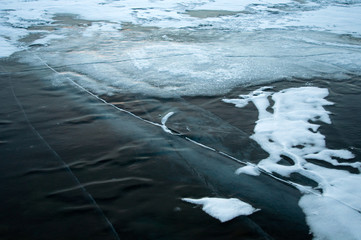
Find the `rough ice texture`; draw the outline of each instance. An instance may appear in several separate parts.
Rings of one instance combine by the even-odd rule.
[[[221,0],[210,1],[206,0],[185,0],[181,1],[171,0],[166,1],[156,0],[126,0],[122,1],[112,0],[107,1],[101,0],[88,1],[84,0],[64,1],[66,0],[55,1],[41,0],[33,1],[11,0],[1,0],[0,13],[0,36],[13,39],[20,36],[14,31],[3,30],[6,27],[33,33],[37,31],[27,27],[38,25],[43,25],[53,22],[53,17],[57,14],[74,14],[84,19],[103,22],[102,27],[97,23],[99,32],[106,29],[105,25],[121,24],[125,22],[146,26],[155,26],[164,28],[201,27],[216,29],[247,30],[262,30],[271,28],[284,29],[290,28],[311,29],[347,34],[361,35],[361,26],[358,21],[361,17],[361,10],[360,1],[351,1],[343,0],[326,1],[256,0],[239,1]],[[187,14],[188,11],[200,11],[215,11],[212,16],[201,19]],[[231,11],[235,13],[225,16],[221,14],[217,15],[217,11]],[[10,46],[19,47],[21,43],[14,41]],[[15,48],[9,47],[6,51],[12,52]],[[3,53],[0,55],[10,55]]]
[[[315,27],[326,30],[333,30],[351,33],[360,33],[361,29],[358,21],[361,17],[359,1],[309,1],[299,2],[287,0],[251,0],[243,1],[217,0],[213,1],[205,0],[185,0],[181,1],[171,0],[166,1],[156,0],[140,0],[108,1],[98,0],[88,1],[84,0],[64,1],[53,1],[41,0],[35,1],[1,0],[1,8],[6,14],[7,21],[15,26],[29,26],[33,24],[49,22],[54,14],[61,13],[77,14],[84,18],[91,20],[103,20],[117,22],[131,22],[137,24],[165,27],[182,27],[212,24],[230,28],[281,28],[287,26]],[[185,14],[188,10],[237,11],[245,11],[253,14],[239,14],[234,16],[220,17],[213,17],[201,20]],[[340,4],[336,6],[335,2]]]
[[[327,29],[339,33],[343,33],[347,32],[352,33],[361,33],[361,25],[359,22],[355,22],[356,18],[360,19],[361,15],[361,6],[359,5],[354,6],[351,8],[347,7],[347,5],[341,5],[337,6],[330,6],[318,10],[307,12],[302,13],[298,18],[297,16],[293,22],[292,20],[290,25],[297,26],[307,26],[312,27],[315,29]]]
[[[50,45],[46,47],[38,47],[35,53],[51,66],[66,66],[66,72],[62,73],[96,94],[138,93],[161,97],[194,96],[205,95],[209,96],[225,94],[235,87],[242,85],[259,84],[284,79],[320,77],[341,80],[349,78],[352,74],[361,75],[361,47],[358,40],[327,32],[348,33],[358,34],[361,24],[357,24],[361,18],[360,1],[339,1],[323,1],[253,0],[242,1],[218,0],[185,0],[181,1],[139,0],[110,1],[98,0],[89,1],[81,0],[67,1],[63,0],[55,1],[41,0],[35,1],[1,0],[0,19],[1,56],[8,56],[17,50],[38,44]],[[53,17],[57,14],[75,14],[73,18],[81,18],[91,20],[85,24],[68,20],[54,22]],[[211,12],[212,17],[198,18],[186,13],[203,10]],[[19,40],[28,33],[33,33],[32,37],[41,36],[42,38],[29,43]],[[228,11],[234,12],[226,16],[216,12]],[[26,63],[36,64],[39,59],[35,58]],[[158,26],[150,31],[143,26]],[[20,55],[24,59],[34,51]],[[54,28],[44,27],[53,22]],[[74,26],[61,27],[67,24]],[[276,28],[270,32],[269,28]],[[306,31],[315,29],[320,31]]]
[[[106,93],[110,95],[125,92],[137,93],[160,97],[215,95],[225,94],[235,87],[244,84],[258,84],[265,81],[270,82],[283,78],[290,78],[297,77],[304,78],[327,77],[338,80],[347,79],[348,75],[342,73],[361,72],[361,51],[350,47],[331,46],[315,43],[309,43],[304,41],[306,33],[295,33],[287,39],[276,31],[255,34],[251,33],[244,34],[235,32],[229,33],[227,39],[221,39],[224,33],[210,31],[213,40],[204,42],[201,35],[197,40],[188,41],[188,35],[193,33],[181,30],[176,34],[171,30],[152,31],[151,33],[137,32],[144,40],[140,41],[134,41],[127,39],[128,31],[115,31],[116,25],[108,25],[96,24],[95,28],[84,30],[84,36],[79,29],[70,30],[68,37],[51,42],[47,48],[38,48],[36,54],[52,66],[67,66],[67,75],[86,88],[98,94]],[[171,40],[162,40],[166,34],[175,39]],[[237,104],[247,104],[249,100],[243,99]],[[310,32],[309,38],[315,40]],[[124,40],[119,45],[119,39]],[[34,59],[28,61],[33,64]],[[317,35],[316,39],[323,36]],[[98,31],[98,27],[104,29]]]
[[[206,213],[222,222],[225,222],[231,220],[236,217],[243,215],[249,215],[259,210],[254,208],[249,204],[235,198],[226,199],[224,198],[211,198],[205,197],[207,198],[195,199],[187,198],[183,198],[182,200],[193,204],[202,205],[202,208]]]
[[[360,239],[361,213],[361,174],[353,174],[345,170],[332,169],[307,161],[311,159],[315,161],[326,162],[335,166],[348,166],[360,170],[361,162],[344,162],[340,163],[337,159],[351,160],[354,156],[350,151],[344,149],[338,150],[326,148],[326,137],[318,131],[319,126],[317,122],[331,124],[329,113],[324,107],[333,104],[325,99],[328,95],[328,89],[313,87],[289,88],[275,93],[269,91],[265,88],[259,89],[247,95],[241,95],[239,99],[225,99],[224,102],[233,104],[242,108],[246,102],[252,102],[258,108],[259,118],[256,124],[252,137],[270,156],[258,163],[258,168],[271,173],[275,173],[287,177],[293,173],[298,173],[318,183],[317,188],[313,189],[309,186],[299,187],[302,193],[308,194],[303,196],[299,203],[306,215],[306,219],[316,239]],[[289,167],[280,163],[285,157],[292,163]],[[253,173],[244,168],[239,169],[237,173]],[[268,97],[272,97],[274,103],[272,107]],[[269,106],[273,108],[273,112],[268,111]],[[316,189],[322,189],[321,193]]]

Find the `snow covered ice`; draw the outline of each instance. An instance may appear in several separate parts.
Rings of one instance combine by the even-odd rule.
[[[17,50],[27,49],[31,46],[48,45],[47,48],[37,48],[37,55],[53,66],[69,66],[64,72],[89,89],[100,94],[112,94],[120,92],[132,92],[165,97],[225,94],[237,86],[276,81],[281,79],[326,77],[332,79],[347,79],[349,74],[359,74],[361,50],[357,37],[361,34],[359,21],[361,17],[360,4],[356,0],[351,3],[339,1],[334,2],[312,1],[308,2],[286,1],[247,1],[240,3],[229,1],[146,1],[104,1],[100,0],[88,1],[5,1],[1,1],[0,38],[5,49],[0,53],[4,57],[9,56]],[[58,19],[70,13],[74,18],[89,21],[70,28],[64,27]],[[207,16],[207,11],[233,11],[234,14]],[[186,13],[190,11],[204,11],[205,16],[201,18]],[[59,27],[50,30],[41,27],[52,23]],[[24,40],[30,36],[42,36],[32,41]],[[31,54],[25,60],[32,63],[36,62]]]
[[[0,0],[0,57],[3,62],[16,61],[39,71],[52,70],[43,75],[42,79],[59,88],[66,86],[69,80],[100,99],[123,96],[114,104],[124,104],[126,96],[135,96],[136,107],[122,112],[140,111],[150,105],[158,118],[153,121],[144,121],[160,128],[162,134],[183,137],[187,141],[205,150],[219,153],[232,158],[233,152],[221,152],[215,145],[226,145],[230,135],[235,132],[240,136],[244,136],[243,130],[232,126],[231,120],[237,119],[237,114],[223,121],[222,114],[209,113],[200,106],[184,105],[193,98],[209,98],[228,107],[246,108],[250,103],[256,107],[258,114],[252,136],[246,138],[265,151],[268,157],[256,163],[251,159],[241,159],[244,166],[235,171],[237,177],[243,174],[258,178],[268,174],[297,188],[302,194],[299,204],[306,216],[306,220],[315,239],[361,239],[360,226],[361,197],[360,180],[361,165],[357,157],[358,147],[355,151],[344,141],[339,149],[328,147],[327,136],[320,131],[320,125],[332,125],[332,114],[327,108],[339,103],[328,98],[331,88],[311,84],[316,78],[330,84],[348,82],[344,89],[352,89],[359,95],[358,82],[361,76],[361,0],[304,0],[247,0],[243,1],[221,0],[82,0]],[[240,215],[250,215],[257,209],[237,199],[204,198],[198,199],[183,198],[184,201],[203,206],[204,211],[223,222],[228,221]],[[278,82],[293,83],[299,81],[310,82],[309,86],[285,87],[282,91],[274,90],[271,85]],[[238,90],[251,87],[259,89],[235,98],[226,97]],[[212,128],[209,146],[201,130]],[[308,183],[294,181],[295,173],[307,179]],[[145,119],[154,117],[145,110]],[[231,146],[244,152],[244,146],[235,146]],[[180,100],[174,105],[173,99]],[[203,126],[210,122],[213,126]],[[224,96],[223,104],[219,99]]]
[[[326,145],[326,138],[318,130],[320,126],[316,121],[331,124],[329,113],[323,107],[334,104],[325,99],[328,95],[328,90],[316,87],[305,87],[286,89],[279,92],[272,92],[271,88],[264,87],[246,95],[241,95],[239,99],[224,99],[223,101],[242,108],[251,101],[258,109],[259,115],[252,137],[270,156],[259,162],[256,167],[271,174],[276,173],[287,178],[294,172],[312,180],[319,185],[315,188],[294,183],[304,195],[299,202],[304,211],[308,222],[317,239],[359,239],[361,235],[360,229],[361,223],[361,190],[358,186],[361,179],[361,174],[354,174],[344,170],[327,168],[307,160],[312,159],[321,162],[326,162],[335,166],[349,166],[360,171],[361,167],[360,162],[340,162],[336,159],[350,160],[355,157],[350,151],[343,149],[328,149]],[[250,165],[239,169],[237,173],[256,175]],[[287,165],[281,163],[286,157],[291,163]],[[270,96],[274,102],[272,106],[269,98]],[[269,112],[269,107],[272,107],[273,111]]]

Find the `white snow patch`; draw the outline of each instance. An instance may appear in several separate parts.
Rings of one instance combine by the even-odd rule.
[[[1,25],[1,18],[0,20],[0,57],[7,57],[16,52],[22,49],[19,44],[18,41],[19,39],[27,34],[27,31],[24,29],[20,29],[14,28],[10,26]]]
[[[242,173],[250,175],[256,176],[260,175],[260,172],[257,166],[249,165],[242,167],[236,170],[236,174],[242,174]]]
[[[337,5],[335,6],[330,6],[323,8],[319,10],[303,12],[300,16],[296,17],[288,24],[291,26],[299,26],[308,27],[330,31],[338,33],[356,33],[361,34],[361,26],[360,21],[355,19],[361,19],[361,6],[359,5],[348,7],[344,5]]]
[[[263,5],[268,6],[266,5],[282,4],[286,4],[292,2],[288,0],[275,0],[271,1],[263,0],[247,0],[239,1],[221,0],[217,0],[215,1],[205,1],[201,4],[198,5],[193,9],[198,10],[217,10],[236,11],[240,11],[244,10],[247,6],[252,5]]]
[[[19,50],[17,47],[13,46],[10,42],[5,39],[1,37],[0,38],[0,57],[8,57],[15,52]]]
[[[71,51],[54,49],[54,53],[60,52],[54,58],[66,61],[58,65],[74,64],[67,59],[77,56],[83,61],[93,59],[98,62],[113,60],[114,67],[111,72],[99,70],[96,74],[109,76],[114,74],[114,78],[97,79],[118,89],[139,93],[170,96],[203,94],[208,95],[225,94],[232,88],[241,84],[258,84],[266,79],[270,82],[284,78],[312,78],[321,76],[340,79],[349,73],[359,74],[361,69],[359,45],[350,39],[334,37],[330,40],[330,44],[314,44],[322,34],[314,34],[310,31],[299,31],[294,38],[296,29],[306,30],[311,29],[341,33],[352,33],[361,34],[361,28],[359,22],[361,11],[360,2],[352,1],[353,4],[333,4],[326,1],[307,2],[284,0],[249,0],[243,1],[217,0],[184,0],[180,1],[142,0],[107,1],[101,0],[50,1],[46,0],[29,1],[13,0],[1,0],[0,15],[0,34],[6,41],[3,46],[11,52],[16,51],[16,47],[27,44],[19,41],[21,35],[35,32],[31,26],[46,26],[54,21],[53,17],[57,14],[75,14],[71,17],[97,21],[88,26],[57,28],[47,33],[66,34],[66,40],[61,44],[61,48],[77,43]],[[132,39],[122,39],[122,32],[118,29],[133,31],[125,28],[128,23],[138,26],[154,26],[170,30],[161,34],[166,37],[161,41],[155,34],[164,30],[160,29],[154,30],[154,35],[147,36],[140,41]],[[202,19],[190,16],[187,12],[196,10],[227,11],[246,11],[241,13]],[[205,28],[209,30],[210,38],[188,40],[188,36],[198,36],[193,32]],[[135,56],[142,51],[148,60],[133,58],[136,69],[125,61],[121,62],[125,56]],[[72,50],[79,49],[79,45],[92,47],[93,52],[86,57],[86,50],[80,53]],[[191,27],[186,35],[176,34],[173,28]],[[280,33],[262,31],[269,28],[283,29]],[[46,44],[47,38],[35,42],[35,44]],[[75,69],[76,72],[86,71],[87,76],[91,67],[87,69]],[[212,38],[213,30],[223,32]],[[301,37],[312,38],[309,42],[302,41]],[[255,35],[248,33],[257,29]],[[10,55],[4,50],[1,55]],[[142,70],[144,74],[139,74],[138,68]],[[140,35],[147,31],[139,30]],[[159,90],[158,85],[164,88]],[[82,38],[78,33],[83,33]]]
[[[239,107],[245,106],[245,102],[253,102],[259,112],[259,118],[256,124],[252,137],[270,156],[257,164],[258,168],[271,173],[273,172],[286,177],[293,173],[298,173],[318,183],[317,188],[313,189],[308,186],[303,186],[295,183],[303,194],[311,193],[315,194],[303,196],[299,203],[306,215],[308,224],[317,239],[360,239],[361,233],[360,229],[361,223],[361,189],[358,185],[361,181],[361,174],[353,174],[344,170],[328,168],[306,161],[310,159],[327,162],[335,166],[348,166],[360,170],[360,162],[340,162],[336,159],[350,160],[355,156],[349,151],[344,149],[336,150],[327,148],[325,138],[318,130],[319,126],[316,121],[331,124],[329,113],[323,107],[334,104],[325,99],[328,95],[328,89],[314,87],[302,87],[286,89],[275,93],[263,88],[246,95],[241,95],[239,99],[225,99],[224,102],[231,103]],[[236,173],[246,173],[254,175],[251,167],[247,166],[239,169]],[[289,166],[279,163],[285,158],[293,163]],[[268,97],[272,97],[274,103],[272,107]],[[273,112],[267,110],[271,105]],[[321,188],[322,192],[316,190]]]
[[[121,26],[120,24],[105,22],[93,22],[91,26],[87,27],[83,33],[83,36],[88,37],[93,37],[94,35],[106,33],[107,34],[111,34],[117,36],[121,36],[121,34],[119,32],[120,28],[121,30]]]
[[[182,200],[193,204],[202,205],[202,210],[206,212],[206,213],[222,222],[225,222],[231,220],[236,217],[243,215],[250,215],[255,212],[259,210],[254,208],[249,204],[238,199],[234,198],[227,199],[223,198],[213,198],[205,197],[207,198],[196,199],[186,198],[182,198]]]
[[[306,220],[309,225],[314,236],[314,240],[353,240],[357,240],[361,239],[361,214],[355,211],[335,200],[331,198],[321,196],[309,195],[304,195],[301,199],[299,203],[306,215]]]
[[[61,39],[66,37],[61,35],[50,34],[43,38],[35,40],[32,44],[37,44],[46,45],[52,40],[57,39]]]

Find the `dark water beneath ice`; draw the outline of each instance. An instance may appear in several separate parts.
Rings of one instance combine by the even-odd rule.
[[[176,112],[167,122],[167,127],[183,135],[178,136],[165,133],[161,128],[142,121],[103,103],[71,84],[56,86],[44,80],[52,72],[48,69],[32,70],[30,66],[9,59],[1,61],[0,118],[0,239],[117,239],[106,219],[110,222],[121,239],[311,239],[304,214],[298,204],[301,195],[298,190],[265,175],[257,177],[233,174],[242,165],[216,152],[206,149],[186,140],[185,136],[245,161],[256,163],[268,155],[256,143],[249,139],[257,119],[257,111],[252,104],[241,110],[220,101],[225,96],[201,97],[156,98],[138,94],[117,94],[103,99],[152,122],[160,123],[163,116],[170,111]],[[326,136],[329,148],[349,148],[356,156],[355,160],[360,161],[361,109],[360,101],[361,85],[359,77],[352,77],[346,81],[321,79],[282,81],[271,84],[278,90],[310,84],[328,88],[331,93],[327,99],[337,104],[326,107],[331,113],[332,125],[322,125],[320,131]],[[200,209],[180,200],[184,197],[200,198],[205,196],[226,197],[236,197],[262,210],[249,216],[240,216],[224,224],[212,218]],[[248,93],[260,86],[237,88],[226,96],[229,98]],[[308,181],[294,177],[295,182]]]

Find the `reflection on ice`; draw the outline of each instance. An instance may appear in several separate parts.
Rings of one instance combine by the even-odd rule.
[[[325,138],[318,130],[319,126],[316,122],[318,121],[330,124],[329,112],[322,107],[333,104],[325,99],[328,95],[328,89],[313,87],[296,88],[286,89],[276,93],[259,89],[248,95],[241,95],[239,99],[224,99],[225,102],[234,104],[238,107],[243,107],[249,102],[253,102],[259,111],[259,119],[256,124],[252,137],[270,156],[258,163],[258,168],[271,173],[276,173],[288,178],[292,173],[298,173],[318,183],[319,193],[312,191],[305,191],[309,186],[299,188],[306,194],[299,203],[307,215],[307,220],[315,236],[320,239],[340,239],[341,234],[343,239],[360,239],[360,232],[357,226],[361,226],[361,192],[358,186],[361,179],[361,173],[353,174],[343,170],[337,169],[337,165],[348,166],[361,170],[361,162],[351,163],[345,162],[341,163],[336,159],[348,160],[355,156],[347,150],[335,150],[327,148]],[[238,173],[254,174],[249,169],[249,165],[240,169]],[[285,158],[292,161],[291,165],[280,164]],[[325,163],[332,164],[336,169],[324,167]],[[270,103],[269,97],[272,97],[274,104]],[[274,111],[269,111],[270,105]],[[329,224],[331,218],[333,223]]]

